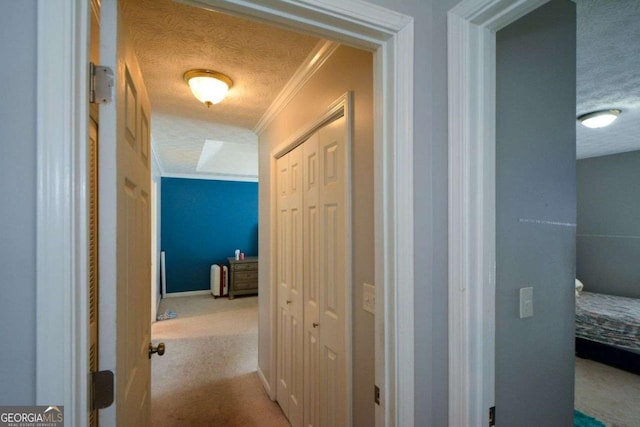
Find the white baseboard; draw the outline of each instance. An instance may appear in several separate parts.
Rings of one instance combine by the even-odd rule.
[[[209,290],[200,290],[196,291],[191,291],[166,293],[164,298],[178,297],[182,297],[200,295],[211,295],[211,291]]]
[[[162,297],[160,294],[156,299],[155,310],[152,303],[152,315],[151,322],[152,324],[158,321],[157,318],[159,311],[160,304],[162,299]]]
[[[260,367],[258,365],[257,369],[257,373],[260,379],[265,390],[272,401],[276,401],[276,396],[272,395],[271,388],[269,384]]]

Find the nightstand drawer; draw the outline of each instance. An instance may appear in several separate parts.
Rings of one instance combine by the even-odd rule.
[[[257,289],[257,281],[253,280],[255,281],[236,281],[234,284],[234,290],[239,291],[251,289]]]
[[[236,263],[232,264],[232,269],[237,272],[242,271],[250,271],[254,270],[257,271],[258,269],[258,263],[256,262],[251,262],[247,263]]]
[[[234,280],[237,282],[241,282],[252,281],[256,282],[258,279],[258,272],[257,270],[255,271],[235,271],[234,274]]]

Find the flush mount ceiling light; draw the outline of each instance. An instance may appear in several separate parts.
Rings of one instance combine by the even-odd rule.
[[[227,76],[219,72],[203,69],[194,69],[186,72],[183,76],[185,81],[190,86],[191,90],[195,97],[209,107],[222,101],[233,84],[232,80]]]
[[[577,120],[581,122],[585,126],[591,128],[598,128],[605,127],[611,124],[617,118],[621,111],[620,109],[610,109],[604,110],[596,111],[584,114],[577,117]]]

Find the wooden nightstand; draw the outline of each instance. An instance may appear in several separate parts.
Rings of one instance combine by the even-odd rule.
[[[243,295],[258,294],[258,257],[247,257],[243,260],[236,260],[231,256],[228,260],[230,268],[228,273],[230,273],[228,295],[229,299],[233,299],[237,295]]]

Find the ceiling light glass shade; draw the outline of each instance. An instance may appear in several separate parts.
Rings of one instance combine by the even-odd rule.
[[[209,70],[199,69],[187,71],[184,75],[184,79],[189,85],[195,97],[209,107],[222,101],[233,84],[232,80],[227,76],[221,73]]]
[[[580,115],[577,119],[585,126],[591,128],[599,128],[607,126],[611,124],[617,118],[621,111],[622,110],[616,109],[610,109],[608,110],[604,110],[592,112],[586,114]]]

